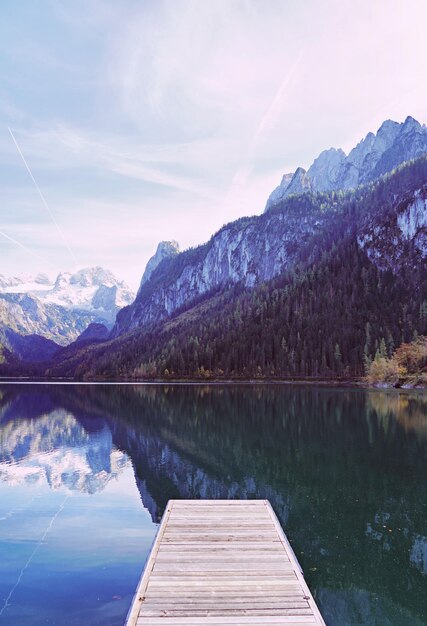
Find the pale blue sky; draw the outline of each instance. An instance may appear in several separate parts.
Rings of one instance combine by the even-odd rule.
[[[307,167],[321,150],[333,146],[348,149],[387,118],[403,121],[408,114],[427,123],[426,39],[427,3],[423,0],[342,1],[252,0],[71,0],[1,0],[0,11],[0,274],[48,272],[52,277],[57,271],[102,264],[136,287],[146,262],[161,239],[177,239],[183,248],[203,242],[224,223],[244,215],[262,213],[268,195],[284,173],[300,165]],[[11,128],[66,240],[67,246],[41,201],[7,129]]]

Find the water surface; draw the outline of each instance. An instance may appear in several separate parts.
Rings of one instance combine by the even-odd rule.
[[[123,623],[159,521],[169,498],[269,498],[286,532],[328,626],[420,626],[427,623],[427,534],[426,522],[427,462],[427,393],[411,391],[371,391],[294,386],[106,385],[1,385],[0,390],[0,626],[41,625],[111,626]]]

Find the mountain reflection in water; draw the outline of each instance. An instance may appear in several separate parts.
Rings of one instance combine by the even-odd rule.
[[[65,493],[101,494],[111,482],[123,480],[125,471],[132,469],[143,506],[157,524],[169,498],[269,498],[283,525],[329,626],[425,624],[427,619],[426,580],[427,567],[426,488],[427,395],[423,392],[371,391],[307,387],[231,385],[219,386],[176,385],[5,385],[0,388],[0,480],[9,485],[27,485],[37,490],[42,484]],[[124,615],[98,615],[93,611],[90,623],[122,624]],[[134,580],[129,580],[129,594],[133,593]],[[85,623],[71,617],[69,623]],[[151,524],[151,538],[157,528]]]
[[[0,431],[0,479],[12,485],[22,483],[35,484],[46,481],[52,489],[66,488],[89,493],[94,493],[103,489],[108,481],[115,477],[129,462],[127,455],[114,448],[110,429],[106,423],[96,432],[88,432],[82,424],[71,414],[63,410],[56,410],[32,420],[25,419],[15,420],[4,423]]]

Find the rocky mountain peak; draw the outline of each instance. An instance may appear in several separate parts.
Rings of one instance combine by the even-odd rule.
[[[295,172],[292,178],[293,179],[298,180],[296,179],[301,179],[307,172],[303,167],[298,167]]]
[[[320,191],[328,191],[334,188],[340,173],[341,166],[346,157],[345,152],[341,149],[330,148],[330,149],[323,151],[315,160],[307,172],[309,180],[309,186],[317,189]]]
[[[400,124],[391,120],[387,120],[382,124],[378,130],[373,142],[372,146],[372,150],[382,154],[393,145],[403,126]]]
[[[95,266],[81,269],[70,276],[69,282],[73,285],[79,285],[83,287],[98,286],[117,286],[123,284],[122,282],[118,281],[112,272],[100,266]]]
[[[151,257],[147,263],[146,267],[141,280],[140,287],[150,279],[153,272],[163,259],[174,256],[180,252],[179,242],[172,240],[170,241],[161,241],[158,245],[155,254]]]
[[[170,241],[161,241],[158,245],[156,253],[176,253],[180,252],[179,242],[172,240]]]
[[[273,191],[268,200],[266,209],[267,211],[267,207],[277,204],[285,197],[285,193],[289,186],[296,172],[291,172],[283,175],[280,185]]]
[[[402,130],[404,131],[410,129],[422,130],[422,125],[416,120],[412,116],[408,115],[403,125]]]
[[[298,167],[287,189],[289,195],[298,193],[302,193],[311,189],[311,181],[307,175],[307,171],[302,167]]]
[[[377,136],[385,135],[390,136],[396,137],[402,125],[390,119],[383,121],[377,132]],[[368,133],[371,135],[375,138],[375,135],[372,133]]]
[[[282,187],[283,186],[288,186],[291,181],[294,175],[294,172],[290,172],[283,175],[281,182]]]
[[[60,272],[57,277],[54,284],[54,289],[56,290],[60,290],[68,283],[71,276],[71,274],[66,272]]]
[[[364,139],[361,140],[349,153],[347,158],[347,162],[353,165],[357,168],[361,167],[365,158],[372,150],[375,140],[376,135],[372,132],[369,132]]]
[[[301,168],[297,168],[292,178],[287,173],[283,178],[280,184],[271,194],[267,201],[266,211],[290,195],[307,191],[319,192],[350,189],[373,180],[390,171],[405,161],[415,158],[427,153],[427,128],[409,115],[402,124],[389,119],[382,123],[376,134],[369,132],[346,156],[343,151],[332,148],[321,153],[306,172]]]

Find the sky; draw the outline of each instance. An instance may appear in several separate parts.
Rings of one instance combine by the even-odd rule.
[[[386,118],[402,122],[409,115],[427,123],[427,2],[423,0],[133,0],[39,0],[2,0],[0,7],[0,275],[48,273],[53,278],[57,273],[100,264],[135,288],[159,241],[175,239],[185,249],[207,241],[223,224],[240,217],[262,213],[268,196],[286,172],[309,166],[321,150],[336,146],[348,151],[371,130],[375,132]]]

